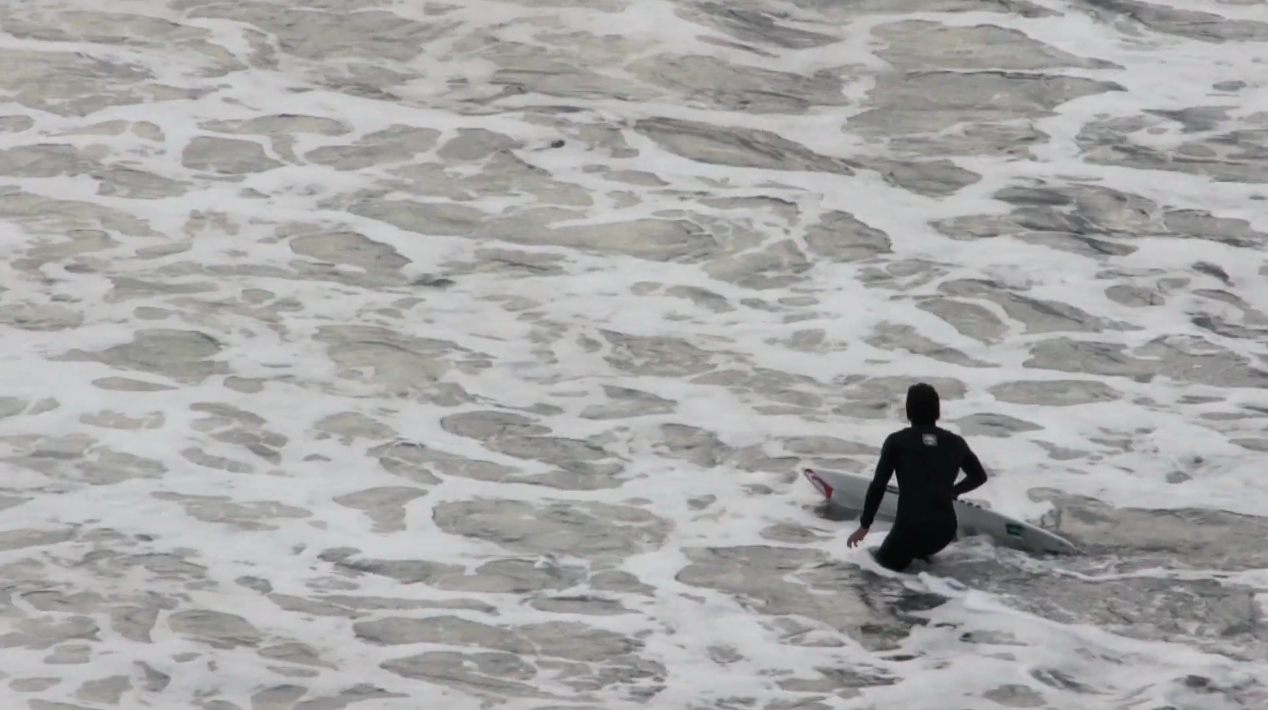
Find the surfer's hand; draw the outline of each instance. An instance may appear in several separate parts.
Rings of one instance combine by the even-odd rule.
[[[860,527],[847,538],[847,546],[850,548],[854,548],[865,538],[869,531],[869,528],[864,527]]]

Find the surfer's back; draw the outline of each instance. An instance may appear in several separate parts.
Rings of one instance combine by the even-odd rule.
[[[868,489],[860,522],[861,529],[869,528],[878,510],[891,476],[897,473],[899,492],[895,529],[912,525],[948,528],[953,535],[956,525],[954,498],[986,483],[986,474],[979,461],[963,437],[937,426],[941,413],[939,394],[930,384],[918,383],[909,387],[905,407],[911,426],[890,435],[884,442],[872,482]],[[956,478],[960,470],[965,470],[966,480],[956,483]]]
[[[953,498],[986,482],[986,474],[974,452],[963,437],[935,425],[914,425],[890,434],[883,445],[882,454],[893,467],[900,492],[898,504],[898,523],[913,517],[923,519],[931,517],[954,516]],[[961,469],[965,471],[966,479],[961,485],[955,483]]]

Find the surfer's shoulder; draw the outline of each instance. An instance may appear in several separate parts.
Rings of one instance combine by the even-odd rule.
[[[961,435],[953,432],[943,430],[948,438],[955,443],[961,448],[968,451],[970,448],[967,439]]]
[[[907,427],[893,432],[887,436],[883,443],[883,447],[892,447],[901,446],[910,440],[913,436],[915,431],[913,427]]]
[[[939,426],[934,426],[932,433],[937,435],[939,439],[945,440],[962,444],[966,444],[966,440],[960,435],[956,433]]]

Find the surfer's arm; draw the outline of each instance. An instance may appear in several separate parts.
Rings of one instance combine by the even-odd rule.
[[[886,439],[882,448],[873,479],[867,490],[863,512],[859,520],[860,527],[864,529],[870,528],[884,496],[889,482],[894,472],[893,437]]]
[[[976,455],[966,443],[964,456],[960,466],[965,474],[965,478],[956,483],[953,488],[953,495],[956,497],[974,490],[987,483],[987,475],[980,461]]]

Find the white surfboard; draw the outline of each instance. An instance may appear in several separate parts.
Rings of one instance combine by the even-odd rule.
[[[958,533],[961,538],[985,534],[999,544],[1033,553],[1073,554],[1078,552],[1078,548],[1066,539],[1035,526],[966,501],[956,500],[954,504],[958,522]],[[871,478],[842,472],[818,471],[806,468],[802,474],[826,499],[848,508],[862,510]],[[890,484],[876,516],[892,519],[897,513],[898,488]]]

